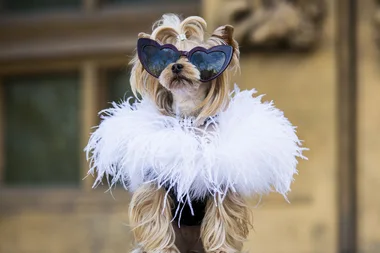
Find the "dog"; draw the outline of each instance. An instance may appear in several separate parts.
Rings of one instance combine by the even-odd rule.
[[[194,16],[182,20],[174,14],[167,14],[154,24],[152,34],[142,33],[138,35],[136,56],[131,61],[132,67],[130,81],[131,87],[137,99],[133,104],[129,99],[101,112],[102,122],[92,134],[85,150],[90,164],[89,174],[97,174],[94,187],[101,183],[104,176],[111,186],[122,183],[126,189],[133,193],[129,209],[129,217],[136,244],[133,252],[160,253],[197,252],[233,253],[240,252],[252,226],[252,215],[246,201],[246,196],[261,195],[274,191],[286,196],[297,170],[297,157],[305,158],[302,154],[303,148],[293,126],[280,110],[271,102],[261,102],[262,96],[255,96],[255,89],[241,91],[236,85],[231,93],[228,78],[239,70],[239,46],[233,35],[234,28],[228,25],[220,26],[209,35],[206,31],[206,21],[200,17]]]
[[[155,23],[152,34],[140,33],[137,37],[153,40],[160,44],[171,44],[179,50],[188,52],[197,47],[210,48],[221,45],[229,45],[232,49],[232,56],[228,66],[217,78],[205,82],[200,80],[200,70],[190,62],[186,56],[182,56],[177,60],[167,65],[157,77],[152,76],[143,66],[137,54],[131,62],[132,66],[130,83],[134,93],[150,97],[162,114],[182,118],[192,118],[196,127],[203,127],[206,118],[214,116],[229,104],[229,76],[239,70],[239,47],[237,41],[233,37],[234,27],[227,25],[219,27],[208,37],[206,31],[206,23],[203,18],[195,16],[189,17],[181,21],[177,15],[164,15],[162,19]],[[167,193],[165,189],[157,190],[157,186],[151,185],[143,185],[134,192],[130,206],[130,220],[133,224],[133,232],[140,251],[147,252],[179,252],[179,246],[175,244],[177,235],[177,244],[184,230],[188,230],[187,237],[196,236],[185,248],[181,242],[181,252],[226,252],[231,253],[240,251],[247,236],[251,223],[250,212],[244,199],[237,193],[228,192],[224,200],[219,199],[219,203],[214,204],[214,197],[193,203],[195,215],[193,216],[186,204],[179,229],[176,222],[171,222],[179,203],[175,201],[177,196],[173,193],[166,198]],[[199,233],[204,250],[197,237]]]

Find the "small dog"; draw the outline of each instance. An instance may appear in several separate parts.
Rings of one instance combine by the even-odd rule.
[[[144,62],[144,53],[139,51],[131,62],[133,66],[130,81],[133,91],[151,99],[162,114],[185,119],[191,119],[191,123],[197,127],[205,127],[205,119],[216,115],[229,104],[229,74],[239,69],[239,49],[238,44],[233,37],[233,27],[228,25],[217,28],[210,36],[206,36],[206,21],[200,17],[192,16],[181,21],[177,15],[164,15],[162,19],[155,23],[152,34],[140,33],[138,37],[142,39],[148,39],[144,42],[154,46],[150,39],[161,45],[172,45],[180,52],[186,52],[175,61],[167,65],[163,64],[162,69],[158,71],[153,70],[149,71],[150,65],[155,63]],[[134,192],[130,206],[130,221],[132,222],[135,239],[138,246],[135,252],[178,252],[203,251],[199,245],[189,245],[185,247],[178,242],[182,230],[195,230],[200,224],[200,236],[205,252],[240,252],[244,241],[248,235],[249,227],[251,223],[250,212],[243,198],[238,193],[228,192],[223,200],[218,197],[219,203],[214,204],[214,197],[201,201],[192,202],[193,211],[192,215],[187,205],[181,217],[182,228],[178,228],[176,222],[171,222],[179,203],[175,201],[177,196],[172,191],[170,195],[163,189],[157,190],[157,186],[144,184]],[[190,61],[187,53],[197,48],[202,47],[206,49],[226,45],[230,45],[232,51],[225,70],[213,77],[210,69],[202,69],[192,63],[196,61],[194,52]],[[220,62],[215,72],[220,71]],[[161,58],[170,58],[170,55],[165,55]]]
[[[128,100],[102,111],[102,122],[92,134],[85,150],[90,161],[90,174],[97,172],[96,186],[106,176],[111,186],[120,182],[133,193],[130,205],[130,220],[137,245],[135,252],[157,253],[182,252],[206,252],[231,253],[240,251],[247,237],[251,223],[251,215],[243,196],[261,195],[276,191],[285,196],[297,171],[297,157],[305,158],[302,154],[303,149],[293,126],[280,110],[274,107],[273,102],[261,102],[262,96],[255,96],[255,89],[240,91],[236,85],[233,92],[229,92],[228,75],[239,69],[239,47],[233,36],[233,27],[227,25],[218,28],[209,36],[205,35],[206,23],[201,17],[189,17],[181,21],[176,15],[166,15],[154,25],[152,34],[140,33],[137,43],[137,54],[132,61],[131,86],[134,93],[143,97],[131,105]]]

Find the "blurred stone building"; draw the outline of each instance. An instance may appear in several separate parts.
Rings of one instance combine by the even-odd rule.
[[[83,152],[92,127],[98,123],[97,111],[109,106],[109,102],[118,101],[131,95],[128,83],[128,61],[133,54],[138,32],[149,32],[153,22],[167,12],[189,15],[203,15],[209,23],[209,31],[222,24],[229,23],[235,25],[235,34],[241,45],[241,73],[233,79],[242,88],[255,88],[269,100],[273,100],[299,130],[299,135],[309,149],[305,154],[310,161],[300,161],[298,174],[289,197],[290,205],[281,197],[274,194],[250,202],[254,211],[255,229],[251,234],[245,248],[251,252],[272,253],[380,253],[380,198],[377,187],[380,183],[380,57],[378,45],[380,2],[372,0],[202,0],[48,0],[0,0],[0,253],[98,253],[127,252],[132,243],[128,227],[127,212],[129,196],[124,190],[118,188],[109,193],[106,185],[91,190],[92,178],[85,178],[88,167]]]

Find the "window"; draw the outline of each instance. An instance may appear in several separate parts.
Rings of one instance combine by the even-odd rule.
[[[130,75],[130,70],[124,69],[113,69],[111,70],[107,70],[101,73],[104,74],[105,72],[105,79],[104,84],[105,90],[104,94],[101,94],[101,99],[107,103],[102,103],[102,108],[105,109],[111,107],[110,103],[113,102],[119,103],[126,100],[130,97],[134,97],[133,93],[132,93],[129,81]],[[104,177],[101,184],[97,187],[105,187],[107,190],[109,186],[106,177]],[[117,182],[117,188],[123,188],[122,184]],[[110,182],[112,179],[112,175],[109,178]],[[129,101],[133,102],[134,100]]]
[[[2,6],[4,11],[13,12],[26,12],[40,10],[63,9],[69,9],[80,8],[81,2],[81,0],[3,0]]]
[[[107,102],[119,102],[122,100],[126,100],[130,97],[133,97],[133,93],[132,93],[129,81],[130,75],[130,70],[122,69],[124,70],[112,70],[107,72],[106,84],[107,86]]]
[[[80,179],[79,157],[80,153],[79,132],[79,103],[78,74],[59,74],[55,75],[44,75],[4,78],[5,108],[5,183],[9,185],[30,185],[77,184]]]

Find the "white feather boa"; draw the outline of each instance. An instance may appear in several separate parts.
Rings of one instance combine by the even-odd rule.
[[[218,193],[223,195],[227,190],[235,191],[243,195],[264,194],[274,190],[284,195],[288,192],[296,170],[297,157],[303,158],[301,143],[295,133],[295,129],[281,111],[275,108],[272,102],[261,102],[262,96],[252,97],[256,90],[246,91],[240,91],[236,86],[228,108],[217,117],[214,122],[209,124],[206,131],[200,128],[192,127],[182,127],[177,118],[161,115],[150,100],[143,100],[132,105],[127,101],[120,104],[113,104],[113,108],[102,111],[102,122],[92,135],[85,150],[91,165],[89,173],[97,172],[97,178],[94,186],[100,183],[103,177],[112,176],[111,185],[121,181],[127,189],[133,191],[143,183],[154,182],[160,187],[165,186],[175,190],[178,200],[182,202],[202,198],[209,194],[214,195]]]

